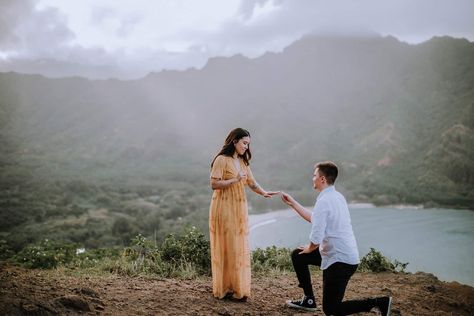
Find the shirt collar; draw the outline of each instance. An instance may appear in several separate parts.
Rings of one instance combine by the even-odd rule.
[[[329,186],[322,190],[319,194],[317,198],[317,200],[321,199],[324,195],[330,192],[334,192],[335,190],[335,186],[333,185],[329,185]]]

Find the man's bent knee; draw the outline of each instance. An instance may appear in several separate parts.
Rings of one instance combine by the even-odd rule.
[[[292,262],[293,262],[297,261],[300,257],[300,254],[298,254],[302,251],[301,250],[297,248],[292,251],[291,256]]]

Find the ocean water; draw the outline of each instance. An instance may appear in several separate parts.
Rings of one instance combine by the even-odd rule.
[[[447,209],[420,209],[407,207],[399,208],[360,206],[355,205],[350,207],[351,218],[361,257],[368,253],[371,247],[378,250],[391,259],[409,263],[406,270],[410,272],[422,271],[435,274],[442,281],[455,281],[474,286],[474,211]],[[273,245],[291,248],[308,243],[310,225],[290,209],[258,215],[250,215],[250,245],[253,250],[258,247],[262,248]]]

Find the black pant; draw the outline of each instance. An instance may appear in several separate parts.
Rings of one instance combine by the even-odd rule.
[[[342,302],[348,282],[356,270],[358,265],[351,265],[344,263],[336,262],[323,271],[323,310],[326,315],[349,315],[354,313],[370,311],[375,305],[375,299],[371,299],[347,301]],[[309,265],[321,266],[321,256],[318,249],[308,254],[299,254],[300,249],[295,249],[292,253],[292,262],[299,282],[298,286],[303,288],[305,296],[314,296],[312,286]]]

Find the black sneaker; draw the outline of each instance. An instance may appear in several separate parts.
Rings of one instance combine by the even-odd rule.
[[[376,299],[377,303],[377,307],[378,307],[380,311],[382,316],[390,316],[391,314],[391,307],[392,297],[388,296],[386,297],[381,297]]]
[[[286,306],[293,308],[309,311],[316,311],[317,309],[316,303],[314,297],[302,296],[304,297],[300,300],[290,300],[286,301]]]

